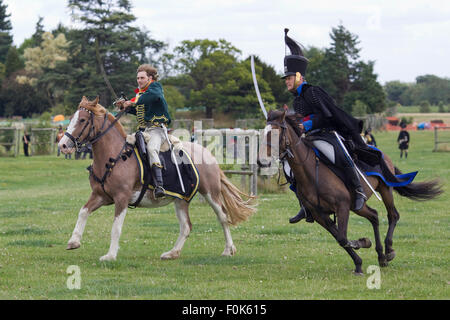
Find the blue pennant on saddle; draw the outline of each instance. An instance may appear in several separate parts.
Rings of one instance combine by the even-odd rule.
[[[380,172],[366,171],[365,170],[365,175],[370,176],[377,176],[382,179],[382,180],[387,186],[394,187],[402,187],[407,185],[411,183],[417,174],[419,172],[417,171],[412,172],[404,174],[396,175],[395,174],[395,178],[399,181],[395,182],[392,182],[387,180]]]

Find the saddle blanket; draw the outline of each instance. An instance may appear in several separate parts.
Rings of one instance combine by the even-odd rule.
[[[400,187],[405,186],[411,183],[417,175],[418,171],[397,175],[392,174],[388,169],[383,160],[383,167],[379,164],[375,165],[368,164],[367,162],[357,159],[355,162],[358,168],[367,176],[375,176],[381,179],[385,185],[392,187]],[[346,185],[349,189],[349,186],[346,182],[346,178],[343,172],[336,167],[317,149],[313,148],[317,158],[338,176]],[[296,193],[296,187],[293,180],[293,173],[287,161],[283,161],[283,171],[287,180],[291,184],[290,189]],[[381,151],[371,145],[371,148],[381,153]]]
[[[356,159],[355,163],[358,168],[367,176],[376,176],[380,178],[386,186],[395,187],[400,187],[405,186],[411,183],[414,179],[418,172],[416,171],[404,174],[396,175],[392,174],[387,167],[383,158],[380,163],[374,165],[372,161],[364,161],[361,159]],[[314,151],[317,157],[333,171],[340,179],[346,183],[346,176],[336,167],[317,149],[313,148]],[[374,146],[368,146],[376,152],[378,152],[382,155],[381,151]]]
[[[176,146],[173,151],[179,168],[182,179],[185,192],[183,193],[175,163],[172,160],[172,155],[166,140],[159,154],[160,161],[163,167],[162,172],[163,182],[163,186],[166,195],[185,200],[185,201],[190,202],[197,192],[199,184],[199,173],[188,153],[184,151],[179,140],[175,137],[169,136],[170,141],[174,141],[178,140],[174,145]],[[139,148],[135,145],[133,149],[135,157],[138,163],[140,178],[142,185],[148,185],[149,189],[154,190],[153,179],[146,156],[139,153]],[[136,139],[127,138],[127,142],[132,145],[136,143]],[[135,142],[132,144],[129,142]]]

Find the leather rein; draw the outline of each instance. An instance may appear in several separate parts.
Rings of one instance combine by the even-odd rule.
[[[87,111],[91,116],[82,129],[80,133],[76,138],[72,135],[66,131],[65,134],[74,144],[77,151],[79,151],[82,146],[89,143],[92,145],[96,143],[102,137],[111,129],[125,112],[125,110],[121,111],[116,115],[115,119],[108,127],[105,131],[102,131],[106,123],[107,119],[107,112],[104,117],[103,123],[98,133],[92,138],[90,138],[95,131],[95,127],[94,116],[93,112],[87,109],[81,107],[79,110]],[[89,129],[89,133],[83,141],[79,141],[81,137],[86,129],[92,122],[92,124]]]
[[[310,152],[310,148],[307,148],[308,150],[307,154],[305,158],[305,159],[300,162],[295,162],[295,157],[291,149],[291,143],[286,136],[287,124],[286,119],[285,121],[284,119],[282,123],[280,123],[274,120],[266,122],[268,123],[266,124],[279,126],[281,128],[281,132],[279,140],[279,145],[280,147],[284,145],[284,151],[279,154],[279,159],[284,161],[287,157],[291,158],[294,163],[299,165],[303,165],[308,158]],[[300,136],[299,139],[303,139]]]

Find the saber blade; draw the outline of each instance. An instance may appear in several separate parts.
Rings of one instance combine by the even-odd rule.
[[[172,144],[169,139],[167,129],[163,124],[162,127],[164,130],[165,135],[171,152],[172,161],[174,162],[179,180],[180,184],[183,194],[187,193],[185,192],[184,183],[179,169],[177,160],[174,153],[174,149]]]
[[[367,185],[375,195],[378,199],[378,200],[382,201],[381,197],[378,194],[371,185],[368,181],[364,175],[354,163],[355,168],[358,173],[363,179]],[[345,153],[346,153],[347,157],[351,158],[348,152],[336,131],[333,131],[338,141]]]
[[[251,59],[251,68],[254,86],[255,86],[255,90],[257,95],[258,101],[265,117],[267,120],[267,112],[264,106],[260,93],[256,77],[255,66],[254,60],[254,56],[252,54]]]

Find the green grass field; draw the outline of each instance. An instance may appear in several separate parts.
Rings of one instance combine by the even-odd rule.
[[[438,199],[430,202],[416,202],[395,196],[400,218],[394,237],[394,246],[397,256],[388,267],[381,269],[381,289],[368,289],[367,281],[371,275],[365,271],[371,265],[377,265],[377,256],[374,247],[357,251],[363,260],[364,276],[353,276],[353,261],[330,235],[316,223],[308,224],[303,221],[291,226],[287,219],[297,213],[298,205],[292,192],[276,194],[260,194],[258,211],[250,220],[231,230],[238,254],[230,258],[220,256],[224,247],[223,232],[211,208],[196,198],[191,205],[190,212],[193,229],[179,260],[161,261],[160,255],[172,247],[178,235],[179,226],[172,205],[158,209],[130,209],[124,225],[117,262],[101,263],[98,258],[108,251],[113,215],[113,206],[100,208],[89,218],[80,249],[72,251],[64,250],[75,225],[80,207],[86,202],[90,192],[86,168],[91,160],[65,160],[61,157],[52,156],[0,158],[0,299],[283,299],[450,299],[449,207],[448,184],[450,176],[450,153],[441,152],[433,153],[433,132],[411,132],[411,145],[408,160],[400,160],[396,144],[397,132],[374,132],[380,148],[386,152],[403,172],[418,170],[417,182],[438,176],[444,184],[445,193]],[[350,239],[368,236],[374,243],[372,228],[368,221],[351,213],[348,234]],[[72,265],[79,266],[81,273],[81,289],[69,290],[67,268]],[[383,240],[388,226],[385,208],[375,197],[368,202],[379,212]]]

